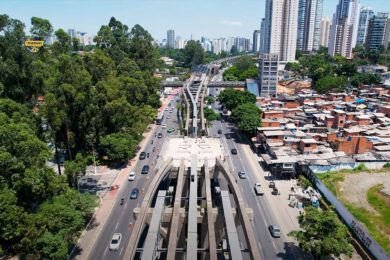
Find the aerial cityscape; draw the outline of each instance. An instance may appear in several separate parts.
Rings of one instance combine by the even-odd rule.
[[[291,0],[140,1],[16,0],[1,4],[0,24],[0,259],[109,260],[113,259],[172,260],[246,260],[291,259],[390,260],[390,2],[383,0]]]

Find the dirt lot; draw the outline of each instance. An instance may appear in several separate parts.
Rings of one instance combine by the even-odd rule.
[[[280,94],[285,93],[289,95],[294,95],[295,90],[298,89],[304,89],[309,88],[312,86],[302,81],[289,81],[286,85],[282,84],[278,84],[277,87],[277,93]]]
[[[386,190],[390,190],[390,172],[384,173],[353,173],[349,174],[344,177],[344,182],[337,183],[339,192],[338,195],[341,200],[354,205],[355,206],[364,208],[368,210],[373,213],[377,213],[375,209],[370,205],[367,199],[367,191],[372,187],[378,184],[383,184]]]

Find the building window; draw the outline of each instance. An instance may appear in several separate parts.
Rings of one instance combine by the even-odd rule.
[[[305,147],[310,147],[312,145],[310,144],[305,144]]]

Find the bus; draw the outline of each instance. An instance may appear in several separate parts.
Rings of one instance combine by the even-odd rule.
[[[158,115],[156,119],[156,123],[157,125],[161,125],[162,122],[164,117],[164,113],[162,112],[159,114]]]

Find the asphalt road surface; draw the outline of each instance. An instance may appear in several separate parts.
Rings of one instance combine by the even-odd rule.
[[[268,201],[262,196],[257,196],[254,191],[254,186],[257,180],[255,171],[247,161],[252,159],[246,155],[242,148],[242,144],[248,144],[247,139],[239,134],[233,123],[227,122],[228,117],[223,115],[223,120],[219,121],[214,121],[209,130],[209,134],[214,137],[220,137],[223,144],[226,150],[226,158],[229,165],[232,170],[243,195],[243,197],[248,207],[253,209],[253,225],[256,237],[259,247],[263,259],[312,259],[307,254],[303,253],[301,249],[290,242],[289,243],[286,237],[288,235],[282,232],[282,236],[279,238],[272,237],[268,229],[269,224],[277,224],[271,208],[279,205],[269,205]],[[222,112],[221,106],[217,102],[211,106],[213,110],[218,113]],[[241,180],[238,176],[239,171],[245,171],[247,178]],[[243,236],[243,232],[240,232],[241,227],[238,227],[239,241],[245,241],[245,237]],[[219,91],[210,89],[210,94],[218,96]],[[236,149],[238,153],[233,155],[230,149]],[[232,139],[226,139],[226,134],[230,135]],[[222,130],[222,134],[218,134],[218,130]],[[270,194],[264,194],[264,196],[273,196]],[[244,259],[247,259],[243,253]],[[233,202],[231,207],[234,207]]]
[[[179,130],[176,105],[176,100],[180,98],[176,95],[170,103],[172,108],[174,108],[174,112],[164,111],[164,119],[162,123],[167,125],[167,128],[163,129],[162,125],[158,125],[152,134],[151,140],[153,140],[153,144],[149,143],[143,151],[150,154],[149,158],[137,161],[135,168],[136,177],[134,181],[127,181],[124,183],[125,187],[122,187],[116,197],[115,203],[111,213],[107,220],[103,229],[96,241],[93,249],[89,257],[90,260],[103,260],[122,259],[131,234],[132,229],[129,228],[130,223],[135,223],[133,216],[133,209],[141,205],[143,197],[141,193],[142,188],[146,189],[154,176],[154,167],[152,163],[156,164],[157,156],[157,149],[161,149],[164,141],[168,135],[177,135]],[[109,245],[114,233],[122,233],[122,240],[118,251],[109,251]],[[140,192],[137,199],[130,199],[130,194],[133,188],[138,188]],[[150,169],[148,174],[141,174],[141,170],[144,165],[149,165]],[[168,127],[172,127],[176,129],[175,132],[168,134],[167,131]],[[154,137],[154,134],[162,132],[163,138]],[[124,204],[120,205],[121,198],[124,198]],[[146,182],[146,177],[148,177],[150,181]],[[155,152],[153,152],[153,147],[155,147]],[[171,118],[167,118],[168,114]]]

